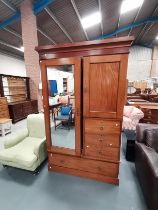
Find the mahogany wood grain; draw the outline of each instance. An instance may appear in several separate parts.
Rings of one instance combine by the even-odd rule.
[[[88,118],[84,120],[84,129],[85,133],[96,134],[107,134],[107,133],[111,134],[116,133],[114,134],[119,134],[120,132],[120,122],[116,120],[114,121],[112,121],[101,119]]]
[[[104,182],[116,185],[119,185],[119,179],[117,178],[108,177],[100,174],[97,174],[85,171],[76,170],[71,168],[67,168],[54,165],[52,165],[50,164],[48,168],[49,171],[62,173],[71,175],[78,176],[83,178],[92,179],[97,181]]]
[[[111,147],[97,148],[98,147],[94,148],[94,147],[90,145],[86,145],[85,148],[84,156],[87,157],[91,158],[92,157],[93,157],[99,160],[112,161],[119,162],[119,152],[120,148],[113,148]]]
[[[123,102],[121,100],[122,98],[122,91],[118,91],[121,89],[121,84],[120,80],[124,75],[124,69],[121,68],[122,64],[121,65],[122,55],[114,55],[112,56],[92,56],[85,58],[84,59],[84,116],[87,117],[116,118],[117,114],[117,112],[120,113],[120,107],[117,105]],[[121,108],[121,109],[123,113],[122,106]],[[125,91],[123,91],[124,93],[125,95]]]
[[[50,164],[62,167],[69,168],[77,170],[90,172],[107,176],[115,178],[117,178],[118,174],[118,171],[119,167],[118,163],[113,163],[101,161],[94,160],[72,156],[71,157],[69,156],[58,154],[53,154],[51,157],[49,154],[49,162]]]
[[[114,133],[113,134],[109,133],[103,134],[88,134],[90,133],[86,134],[85,135],[84,143],[85,141],[85,147],[89,145],[89,146],[96,148],[113,147],[120,147],[120,134]]]
[[[44,113],[45,125],[46,137],[46,141],[47,147],[49,147],[52,145],[51,138],[51,134],[50,121],[50,117],[49,100],[49,92],[47,76],[47,69],[45,63],[41,62],[40,63],[41,71],[42,87],[43,103]]]

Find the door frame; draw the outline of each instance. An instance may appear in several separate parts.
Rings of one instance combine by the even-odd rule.
[[[81,154],[81,58],[77,57],[73,57],[75,58],[60,58],[40,61],[41,72],[42,86],[43,103],[44,115],[45,122],[46,138],[47,148],[49,152],[54,152],[64,154],[80,156]],[[51,136],[50,121],[49,100],[48,77],[47,79],[47,67],[56,66],[61,66],[63,65],[73,65],[74,67],[74,82],[75,102],[75,149],[71,149],[62,147],[54,146],[52,144]]]

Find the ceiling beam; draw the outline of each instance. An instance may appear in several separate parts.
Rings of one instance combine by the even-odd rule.
[[[48,8],[43,9],[47,12],[47,13],[53,20],[63,32],[69,40],[69,41],[73,42],[72,38],[70,36],[63,26],[54,15],[52,11]]]
[[[98,40],[99,40],[111,37],[119,33],[130,30],[132,28],[140,27],[140,26],[145,24],[148,23],[153,23],[158,21],[158,16],[153,16],[155,17],[150,17],[146,19],[136,22],[132,24],[126,25],[118,29],[106,34],[104,34],[98,37],[95,38]]]
[[[102,1],[98,0],[99,11],[101,15],[102,13],[101,6],[101,2]],[[101,19],[101,32],[103,36],[103,23]]]
[[[141,38],[145,35],[143,34],[146,34],[146,28],[147,28],[149,23],[146,23],[142,29],[139,34],[136,38],[134,42],[135,44],[138,40],[143,39]],[[157,5],[152,14],[151,17],[154,17],[157,11],[158,7],[158,5]],[[150,25],[148,29],[150,29],[147,31],[149,31],[154,23],[155,22],[151,23],[150,24]],[[151,26],[151,27],[150,28],[150,26]]]
[[[17,12],[17,9],[7,0],[0,0],[1,2],[14,12]]]
[[[71,3],[73,7],[80,22],[81,25],[81,17],[78,10],[74,0],[71,0]],[[83,31],[87,40],[89,40],[86,30],[83,29]],[[81,27],[83,28],[82,25]]]
[[[143,3],[142,3],[139,8],[137,13],[132,23],[132,24],[135,23],[139,15],[142,8]],[[131,28],[128,34],[129,37],[131,33],[133,28]]]
[[[54,44],[56,44],[56,42],[49,36],[44,32],[41,28],[37,27],[37,30],[45,37]]]
[[[8,27],[4,28],[4,30],[8,32],[21,39],[22,39],[22,35],[18,33],[14,30]]]
[[[24,61],[24,56],[22,55],[18,55],[14,53],[12,53],[8,51],[0,49],[0,54],[14,58]]]
[[[4,42],[6,41],[0,40],[0,44],[8,47],[16,50],[21,52],[22,53],[24,52],[19,48],[11,44]]]

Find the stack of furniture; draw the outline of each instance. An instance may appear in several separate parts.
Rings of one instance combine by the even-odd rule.
[[[158,208],[158,125],[154,124],[149,124],[151,125],[140,123],[137,127],[136,137],[135,154],[135,164],[137,173],[144,195],[146,201],[148,206],[149,210],[157,210]]]
[[[14,123],[25,118],[30,114],[34,113],[38,113],[38,111],[37,100],[31,100],[30,97],[29,83],[29,79],[28,77],[24,77],[8,75],[0,74],[0,94],[2,97],[6,97],[8,102],[10,117],[13,121],[13,123]]]
[[[119,177],[120,147],[122,124],[124,101],[125,101],[126,83],[126,76],[129,48],[133,40],[133,37],[124,37],[120,38],[115,38],[98,41],[91,41],[76,43],[69,43],[61,45],[38,47],[35,49],[39,52],[42,78],[44,111],[46,126],[46,130],[48,157],[48,169],[51,171],[56,171],[74,175],[98,180],[115,184],[119,184]],[[49,106],[49,96],[47,70],[49,66],[60,66],[62,65],[73,65],[74,69],[74,79],[75,111],[75,149],[64,148],[53,145],[53,139],[51,139],[50,117]]]

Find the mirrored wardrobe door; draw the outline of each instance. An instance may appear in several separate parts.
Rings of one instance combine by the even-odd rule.
[[[80,122],[81,112],[80,108],[81,104],[80,91],[81,86],[80,81],[80,59],[70,58],[65,59],[58,59],[50,60],[46,62],[46,74],[44,77],[46,81],[42,78],[42,82],[47,84],[47,86],[43,92],[44,100],[46,107],[44,110],[47,130],[49,130],[48,138],[51,140],[49,142],[52,148],[52,149],[64,152],[65,151],[74,151],[74,154],[80,154],[80,140],[81,142],[80,135]]]

